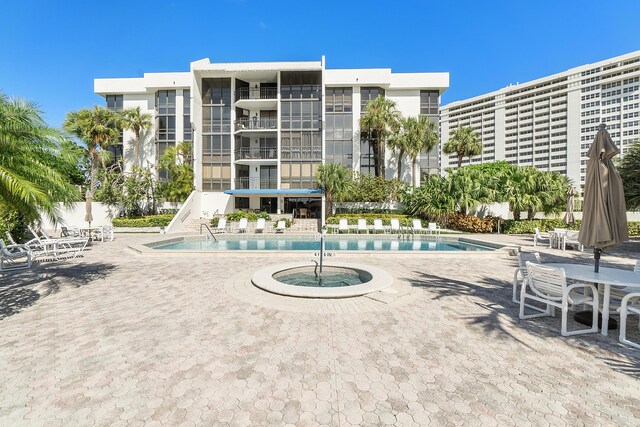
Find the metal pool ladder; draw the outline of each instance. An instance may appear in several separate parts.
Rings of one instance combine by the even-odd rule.
[[[201,223],[200,226],[200,235],[202,235],[202,230],[203,226],[205,227],[212,239],[213,238],[217,243],[217,239],[215,236],[212,231],[207,224],[203,223]]]

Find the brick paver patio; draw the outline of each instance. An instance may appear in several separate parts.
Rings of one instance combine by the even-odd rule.
[[[143,257],[125,248],[129,242],[147,241],[159,236],[119,236],[115,242],[98,244],[81,259],[37,264],[32,271],[0,276],[0,426],[37,425],[425,425],[640,425],[640,353],[618,345],[615,329],[608,338],[595,334],[564,338],[558,334],[560,318],[518,321],[518,307],[511,302],[511,281],[515,259],[433,256],[425,257],[372,255],[357,258],[357,263],[377,265],[411,286],[411,297],[380,309],[363,301],[354,312],[337,306],[325,313],[274,308],[272,295],[236,292],[232,285],[257,269],[275,263],[301,260],[290,256],[178,256]],[[630,268],[640,253],[640,241],[603,257],[604,264]],[[589,262],[591,255],[542,249],[544,260]],[[530,239],[490,235],[489,240],[503,240],[531,247]]]

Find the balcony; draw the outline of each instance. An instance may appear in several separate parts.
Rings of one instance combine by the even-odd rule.
[[[255,88],[245,87],[240,87],[235,92],[235,101],[246,100],[277,100],[277,87],[259,87]]]
[[[253,178],[244,177],[240,178],[235,178],[235,189],[256,189],[254,190],[263,189],[277,189],[277,179],[263,178]]]
[[[239,119],[234,122],[235,131],[246,131],[277,130],[277,124],[278,126],[277,118],[268,118],[248,117],[244,117]]]
[[[259,147],[253,148],[243,147],[235,150],[235,160],[251,160],[255,159],[268,160],[277,160],[277,147]]]

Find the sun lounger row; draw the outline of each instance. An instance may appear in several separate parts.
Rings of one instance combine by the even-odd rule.
[[[352,226],[348,224],[348,220],[343,218],[339,220],[339,225],[329,225],[328,227],[332,229],[334,233],[349,233],[353,232],[360,233],[372,233],[376,234],[383,233],[409,233],[436,234],[440,234],[440,229],[436,223],[428,223],[427,228],[423,228],[421,220],[417,219],[412,219],[412,226],[401,226],[399,219],[391,219],[389,227],[384,225],[382,219],[374,219],[372,227],[368,225],[366,219],[362,218],[358,219],[357,226]]]
[[[249,224],[247,218],[241,218],[236,228],[228,223],[226,218],[220,218],[217,226],[212,229],[213,233],[247,233]],[[283,233],[286,228],[286,220],[278,220],[275,227],[267,227],[266,220],[263,218],[258,218],[253,229],[254,233],[262,233],[271,231],[278,233]]]
[[[35,231],[31,226],[27,228],[34,238],[22,244],[18,243],[8,231],[4,234],[10,244],[5,244],[4,240],[0,240],[0,270],[4,271],[23,268],[29,268],[34,260],[46,258],[55,259],[59,259],[61,255],[69,255],[73,258],[85,250],[89,239],[85,237],[75,237],[53,238],[46,234],[45,230]]]

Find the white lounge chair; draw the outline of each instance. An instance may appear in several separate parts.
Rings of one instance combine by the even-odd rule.
[[[366,219],[361,219],[358,219],[357,230],[358,234],[362,231],[364,231],[366,233],[368,233],[368,227],[366,221]]]
[[[401,229],[400,224],[398,219],[392,219],[390,220],[391,224],[390,231],[393,233],[400,233],[401,231]]]
[[[340,233],[344,232],[343,231],[348,233],[349,231],[348,219],[340,219],[339,221],[339,225],[338,232]]]
[[[434,234],[439,235],[441,231],[441,230],[437,224],[437,223],[430,222],[428,225],[427,230],[428,230],[430,234]]]
[[[538,228],[536,228],[538,227],[534,228],[534,235],[533,239],[534,243],[534,247],[536,247],[539,241],[547,241],[550,249],[552,246],[552,239],[550,235],[548,234],[544,235],[540,232]]]
[[[213,232],[214,231],[217,233],[223,233],[226,231],[227,219],[225,218],[219,218],[218,225],[214,228]]]
[[[623,298],[619,309],[620,315],[620,324],[619,341],[624,344],[640,349],[640,343],[632,342],[626,338],[626,325],[629,312],[639,316],[639,321],[638,326],[640,329],[640,292],[634,292],[628,294]],[[634,304],[629,304],[632,299],[636,300]],[[639,262],[635,267],[638,267]]]
[[[257,233],[263,233],[265,228],[265,224],[266,222],[264,218],[258,218],[256,224],[256,226],[254,232]]]
[[[34,238],[25,244],[32,250],[32,255],[35,259],[36,256],[52,256],[57,259],[60,254],[65,253],[72,253],[74,258],[86,248],[89,238],[78,238],[42,239],[29,225],[28,230],[30,231]]]
[[[247,232],[248,220],[247,218],[241,218],[239,222],[238,231],[238,233],[245,233]]]
[[[27,269],[31,267],[32,259],[31,251],[29,249],[26,245],[5,245],[4,241],[0,238],[0,271],[9,271],[14,270]]]
[[[577,248],[581,253],[584,249],[584,246],[578,241],[578,237],[579,233],[576,231],[567,230],[564,237],[562,240],[562,250],[565,250],[567,244]]]
[[[383,223],[381,219],[374,219],[374,227],[373,229],[375,233],[381,232],[384,233],[386,232],[386,228],[383,225]]]
[[[286,222],[283,220],[281,220],[277,222],[277,224],[275,230],[276,233],[284,233],[284,232],[286,229]]]
[[[522,287],[519,319],[527,319],[554,315],[553,307],[561,308],[561,335],[566,336],[598,332],[598,319],[599,297],[597,289],[593,284],[577,283],[567,286],[565,273],[563,269],[547,267],[527,261],[527,278]],[[585,304],[592,306],[593,310],[592,328],[572,331],[567,331],[567,324],[569,305]],[[539,313],[528,315],[524,314],[527,298],[547,305],[545,310]],[[578,288],[584,288],[584,293],[573,292]],[[587,288],[591,290],[592,297],[585,295]],[[533,293],[528,293],[529,289]]]
[[[412,228],[414,233],[419,233],[423,234],[427,231],[426,229],[422,227],[422,223],[420,219],[413,219],[412,222]]]
[[[518,292],[527,276],[527,271],[526,262],[529,261],[537,264],[541,264],[540,256],[538,252],[530,253],[532,252],[518,252],[518,266],[514,272],[513,280],[512,285],[513,285],[512,300],[515,303],[520,303],[520,298]]]

